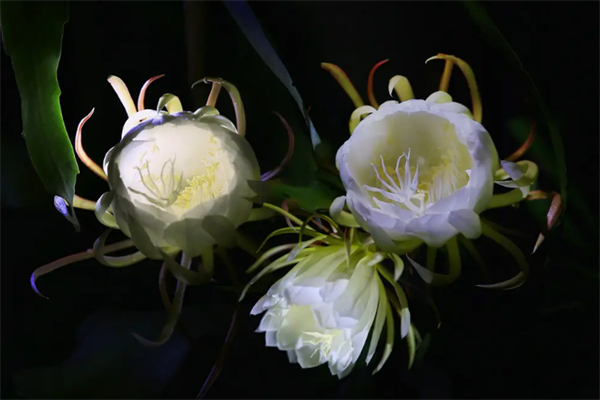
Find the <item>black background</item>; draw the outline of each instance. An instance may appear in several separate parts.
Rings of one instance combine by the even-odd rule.
[[[397,339],[395,351],[383,371],[369,381],[370,370],[359,368],[341,384],[323,368],[305,371],[287,362],[285,353],[263,347],[263,335],[254,333],[259,318],[243,318],[234,349],[220,378],[208,397],[284,398],[351,397],[378,398],[598,398],[598,280],[578,273],[572,264],[597,270],[597,238],[583,245],[591,251],[585,254],[558,236],[532,259],[532,276],[525,286],[515,291],[496,293],[474,288],[468,277],[436,294],[443,320],[422,363],[407,375],[405,345]],[[152,85],[145,99],[152,105],[165,92],[177,94],[187,110],[202,106],[209,87],[189,88],[192,82],[205,76],[220,76],[236,84],[244,99],[248,121],[248,139],[255,149],[263,171],[273,167],[284,153],[287,140],[273,109],[299,127],[301,118],[290,96],[251,47],[221,2],[85,2],[71,3],[71,17],[65,28],[62,57],[58,71],[64,120],[72,139],[79,121],[93,106],[97,110],[85,128],[84,145],[88,154],[98,163],[119,138],[126,115],[106,79],[110,73],[122,77],[134,97],[146,79],[165,72],[166,76]],[[505,131],[508,118],[531,111],[528,88],[521,75],[484,38],[457,2],[307,2],[249,2],[298,88],[321,136],[337,147],[345,138],[352,104],[319,62],[331,62],[342,67],[366,100],[366,80],[371,66],[388,57],[391,61],[377,72],[375,91],[381,103],[386,97],[387,78],[397,73],[408,76],[419,99],[436,90],[443,63],[438,61],[425,65],[424,60],[439,52],[455,55],[469,62],[476,74],[483,100],[484,120],[503,158],[519,145]],[[78,211],[83,232],[77,233],[54,209],[28,159],[21,133],[19,98],[9,57],[2,55],[2,398],[15,397],[14,373],[27,368],[51,366],[63,362],[74,349],[77,327],[89,316],[101,310],[162,311],[156,283],[159,264],[150,262],[117,271],[90,261],[67,267],[41,279],[38,287],[52,300],[39,299],[29,288],[29,276],[35,268],[60,257],[88,249],[103,230],[91,212]],[[567,156],[569,183],[592,208],[597,222],[598,186],[598,2],[485,2],[485,7],[536,81],[549,109],[560,123]],[[225,336],[227,320],[223,329],[200,339],[200,351],[191,352],[161,396],[173,398],[195,397]],[[230,308],[236,299],[224,292],[206,294],[195,288],[189,289],[186,304],[211,307],[218,303]],[[95,200],[107,189],[102,181],[81,165],[76,193]],[[449,90],[457,101],[470,104],[465,81],[456,71]],[[232,116],[232,108],[224,95],[218,103],[222,114]],[[508,270],[511,264],[499,257],[492,267]],[[525,228],[534,235],[538,227],[529,220]],[[247,300],[242,313],[247,313],[256,296]],[[103,395],[121,396],[117,386]],[[295,157],[294,166],[301,171],[302,157]],[[543,261],[552,249],[551,262],[544,268]],[[288,171],[288,175],[302,180],[301,172]],[[91,388],[86,397],[101,396]],[[303,131],[300,146],[308,140]]]

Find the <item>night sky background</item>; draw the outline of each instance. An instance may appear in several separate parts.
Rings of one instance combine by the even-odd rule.
[[[236,340],[221,375],[206,397],[220,398],[599,398],[598,199],[598,86],[598,2],[484,2],[484,6],[532,76],[562,132],[567,157],[570,201],[566,222],[529,261],[532,272],[527,284],[514,291],[496,292],[475,288],[478,277],[473,266],[465,260],[463,277],[451,287],[432,290],[444,321],[437,332],[431,311],[416,298],[413,315],[423,334],[431,333],[429,347],[410,372],[406,370],[406,345],[398,339],[389,362],[380,373],[371,378],[372,367],[360,366],[341,383],[323,367],[305,371],[288,363],[285,353],[264,346],[264,334],[254,333],[260,318],[246,316],[259,294],[250,296],[243,302]],[[161,349],[144,349],[128,334],[131,330],[151,338],[158,334],[166,317],[157,289],[159,262],[148,261],[123,269],[105,268],[93,260],[75,264],[40,278],[38,286],[51,300],[39,299],[28,286],[32,270],[52,260],[90,248],[103,229],[91,212],[79,210],[80,234],[56,211],[30,163],[21,131],[19,94],[9,58],[2,49],[1,132],[2,398],[195,398],[210,371],[226,335],[236,299],[232,293],[214,288],[188,288],[182,320],[195,339],[193,347],[179,331]],[[310,140],[295,102],[251,46],[222,2],[127,2],[71,2],[71,17],[65,28],[62,55],[58,72],[63,117],[72,140],[79,121],[95,106],[95,113],[84,129],[84,146],[89,156],[100,164],[106,151],[118,141],[127,114],[106,79],[110,74],[123,78],[135,99],[142,84],[153,75],[167,74],[149,88],[145,100],[152,106],[164,92],[178,95],[186,110],[203,106],[210,88],[202,84],[190,91],[191,83],[206,76],[219,76],[237,85],[244,99],[248,123],[247,134],[264,171],[274,167],[286,152],[286,133],[272,110],[281,113],[296,130],[298,150],[283,177],[302,185]],[[509,155],[521,144],[508,132],[535,115],[527,81],[481,33],[458,2],[253,2],[252,8],[293,79],[322,138],[335,149],[345,140],[352,103],[320,63],[331,62],[343,68],[366,101],[366,80],[372,65],[388,57],[390,61],[376,72],[375,91],[380,103],[387,99],[387,80],[398,73],[409,77],[417,99],[436,91],[444,62],[423,62],[437,53],[453,54],[467,61],[475,72],[483,100],[484,124],[491,133],[501,158]],[[490,219],[528,233],[516,242],[529,254],[540,227],[527,206],[485,214]],[[548,130],[541,127],[528,157],[540,165],[540,187],[557,190]],[[76,194],[94,200],[108,189],[105,183],[80,163]],[[513,262],[500,251],[483,249],[491,270],[504,280],[517,272]],[[455,100],[470,106],[466,82],[456,67],[449,91]],[[233,119],[232,107],[224,92],[217,105],[221,113]],[[251,260],[240,253],[234,257],[240,273],[250,265]],[[281,225],[279,220],[267,223],[257,235]]]

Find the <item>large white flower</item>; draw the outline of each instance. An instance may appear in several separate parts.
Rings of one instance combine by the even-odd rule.
[[[395,91],[400,101],[388,101],[379,106],[373,92],[374,71],[389,60],[380,61],[371,70],[368,87],[370,106],[366,106],[344,72],[336,65],[324,63],[323,67],[335,76],[357,107],[350,117],[350,138],[337,152],[336,163],[347,193],[333,201],[330,207],[331,217],[342,225],[354,228],[361,227],[370,233],[377,246],[384,251],[401,255],[409,253],[424,243],[427,247],[427,269],[407,256],[421,277],[430,284],[443,285],[451,283],[460,276],[461,264],[457,238],[473,253],[477,252],[469,240],[483,235],[501,245],[514,256],[521,270],[514,278],[495,284],[481,286],[497,288],[515,288],[523,283],[528,273],[527,262],[517,246],[479,218],[479,214],[488,209],[513,205],[521,201],[552,197],[553,203],[548,215],[548,228],[554,223],[561,207],[561,196],[552,193],[529,190],[538,177],[538,169],[534,162],[519,159],[532,143],[534,126],[526,142],[516,151],[500,163],[493,141],[481,123],[483,112],[477,84],[473,71],[466,62],[454,56],[441,53],[427,60],[440,59],[446,62],[438,91],[432,94],[425,100],[415,100],[411,85],[406,77],[397,75],[390,79],[388,87],[390,94]],[[467,81],[472,101],[472,112],[464,105],[454,102],[447,90],[454,65],[461,69]],[[448,251],[448,274],[435,273],[436,249],[445,245]],[[513,190],[493,195],[494,184]],[[544,238],[541,234],[534,251]],[[350,214],[343,209],[347,204]]]
[[[137,109],[124,83],[118,77],[110,76],[109,81],[119,96],[129,116],[123,128],[121,141],[106,153],[102,168],[88,160],[87,165],[108,181],[111,190],[100,197],[94,208],[99,221],[109,227],[119,229],[130,238],[144,256],[155,259],[164,259],[164,253],[173,254],[183,251],[187,257],[193,258],[211,250],[215,243],[234,245],[236,240],[235,229],[250,218],[252,207],[251,198],[255,195],[247,182],[260,179],[259,165],[251,147],[244,137],[245,120],[241,98],[233,85],[220,79],[207,79],[218,87],[224,86],[234,99],[238,128],[213,107],[216,97],[211,94],[208,105],[193,112],[184,111],[178,98],[170,94],[162,95],[156,110],[143,109],[145,90],[150,83],[161,76],[151,78],[141,90]],[[77,140],[78,153],[84,160],[88,158],[81,147],[80,124]]]
[[[119,144],[112,149],[105,159],[105,168],[113,195],[111,205],[118,225],[122,231],[133,239],[137,247],[149,257],[161,258],[154,247],[176,247],[194,258],[217,240],[210,233],[210,229],[221,223],[230,223],[236,227],[247,221],[253,204],[247,199],[253,196],[247,181],[260,179],[258,163],[253,151],[247,141],[237,133],[235,126],[227,119],[221,116],[196,116],[188,111],[175,114],[162,114],[148,120],[129,131]]]
[[[402,243],[409,248],[424,242],[438,248],[459,232],[472,239],[480,235],[481,229],[478,214],[487,208],[493,193],[494,173],[498,168],[498,155],[489,134],[481,124],[473,120],[468,109],[460,104],[448,101],[449,96],[445,94],[446,103],[435,103],[441,99],[438,92],[427,100],[408,100],[401,103],[388,101],[359,123],[350,138],[338,151],[336,161],[344,185],[347,191],[346,203],[359,224],[372,234],[378,245],[386,250],[393,246],[392,241]]]

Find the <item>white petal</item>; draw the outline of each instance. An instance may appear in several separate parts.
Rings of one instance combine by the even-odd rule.
[[[317,346],[310,344],[306,344],[305,346],[295,351],[298,363],[303,369],[309,368],[313,368],[318,366],[322,364],[327,361],[321,361],[320,353],[317,349]]]
[[[287,353],[289,362],[292,363],[297,363],[298,361],[296,356],[296,352],[292,350],[288,350]]]
[[[323,300],[320,294],[320,287],[315,287],[295,286],[291,285],[284,289],[284,294],[287,300],[290,304],[301,306],[306,305],[317,304],[322,303]]]
[[[470,110],[465,106],[459,103],[453,102],[447,102],[442,104],[435,104],[432,108],[437,111],[448,112],[459,114],[461,114],[471,119],[473,118]]]
[[[341,279],[331,282],[327,282],[320,290],[320,294],[324,302],[331,302],[338,298],[346,289],[348,285],[349,281],[348,279]]]
[[[511,179],[515,181],[521,179],[524,175],[525,174],[521,168],[517,163],[516,163],[503,160],[501,162],[502,167],[506,173],[510,176]]]
[[[318,329],[318,327],[309,306],[292,306],[286,316],[286,324],[280,327],[276,335],[279,350],[298,350],[302,345],[301,335],[307,331],[314,331]]]
[[[255,315],[259,314],[263,312],[268,308],[265,307],[265,303],[267,299],[267,295],[263,295],[259,300],[254,306],[251,311],[250,313],[251,315]]]
[[[452,97],[447,92],[441,91],[436,91],[426,98],[428,99],[424,100],[428,103],[436,103],[440,104],[445,103],[452,102]]]
[[[345,250],[338,247],[331,246],[331,248],[324,251],[320,251],[325,257],[320,258],[318,261],[311,263],[310,267],[298,273],[294,280],[293,284],[296,286],[312,286],[320,289],[325,283],[329,277],[340,265],[346,258]]]
[[[448,216],[447,214],[434,214],[432,215],[425,215],[419,218],[414,219],[406,226],[407,233],[413,234],[421,239],[430,246],[435,247],[440,247],[448,241],[452,237],[457,234],[457,230],[447,222]]]
[[[335,317],[335,314],[332,303],[326,303],[318,305],[312,307],[313,314],[319,326],[325,329],[335,329],[340,328]]]
[[[335,199],[332,203],[330,207],[330,215],[332,219],[333,219],[341,225],[351,227],[361,227],[356,221],[352,214],[347,212],[343,210],[345,204],[346,196],[340,196]]]
[[[276,331],[266,331],[265,334],[265,343],[267,347],[277,347]]]
[[[462,209],[460,210],[452,211],[448,217],[448,223],[450,224],[466,237],[470,239],[475,239],[481,236],[481,223],[480,218],[478,214],[469,209]]]

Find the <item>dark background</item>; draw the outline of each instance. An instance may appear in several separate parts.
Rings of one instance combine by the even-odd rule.
[[[253,333],[259,319],[243,317],[235,344],[221,376],[207,397],[221,398],[333,398],[598,398],[598,213],[598,2],[485,2],[485,7],[535,80],[548,107],[560,125],[566,150],[571,204],[567,215],[571,228],[553,236],[531,260],[532,274],[526,285],[514,291],[492,292],[473,287],[476,279],[465,264],[465,276],[452,287],[435,291],[443,322],[423,359],[407,374],[405,343],[398,340],[387,366],[370,380],[370,368],[359,368],[341,383],[323,367],[307,371],[288,363],[285,353],[263,348],[264,334]],[[186,296],[187,320],[198,340],[191,352],[180,335],[161,350],[137,350],[138,344],[127,335],[132,329],[156,336],[165,317],[156,288],[159,263],[147,262],[120,270],[101,267],[94,261],[78,263],[41,278],[38,286],[51,300],[40,299],[29,288],[29,275],[37,267],[61,257],[90,248],[103,229],[92,214],[80,210],[81,234],[57,213],[29,161],[21,132],[19,97],[9,58],[2,52],[2,167],[2,398],[14,398],[17,392],[30,397],[195,397],[208,373],[226,334],[235,297],[221,290],[190,288]],[[84,130],[84,148],[97,163],[119,139],[126,114],[106,80],[109,73],[123,78],[135,99],[143,82],[156,74],[167,74],[148,89],[147,103],[153,106],[161,94],[178,94],[186,110],[202,106],[210,89],[202,85],[190,91],[191,83],[205,76],[220,76],[235,84],[243,95],[248,121],[248,136],[264,171],[275,166],[285,152],[286,136],[272,109],[282,114],[297,128],[302,118],[288,93],[258,56],[221,2],[72,2],[70,21],[66,24],[59,73],[63,117],[72,139],[79,120],[95,107],[96,111]],[[347,135],[347,121],[353,106],[332,77],[318,66],[323,61],[342,66],[366,101],[366,82],[370,67],[382,59],[391,58],[377,73],[375,91],[380,103],[386,99],[387,78],[399,73],[409,78],[418,99],[435,91],[444,65],[439,60],[425,66],[424,61],[439,52],[455,55],[469,62],[476,74],[483,100],[484,123],[493,136],[501,157],[506,157],[520,144],[508,132],[510,119],[532,115],[532,100],[524,77],[485,39],[458,3],[450,2],[249,2],[298,88],[319,133],[337,149]],[[522,209],[489,215],[506,225],[516,224],[531,236],[519,245],[529,249],[540,226]],[[107,189],[104,183],[82,165],[77,184],[78,195],[95,200]],[[285,176],[301,183],[308,133],[297,130],[299,149]],[[466,83],[456,68],[450,90],[456,101],[470,105]],[[508,278],[514,272],[510,259],[494,255],[490,266]],[[548,168],[541,167],[542,184],[558,189],[552,178],[552,154]],[[224,115],[234,116],[226,95],[217,104]],[[429,332],[431,316],[425,307],[418,317]],[[63,364],[81,345],[86,349],[79,359]],[[549,144],[549,133],[542,128],[536,140]],[[246,315],[257,295],[245,301],[241,312]],[[239,256],[237,267],[242,271],[250,260]],[[593,214],[583,217],[581,204],[588,204]],[[590,236],[581,233],[589,225],[595,228]]]

